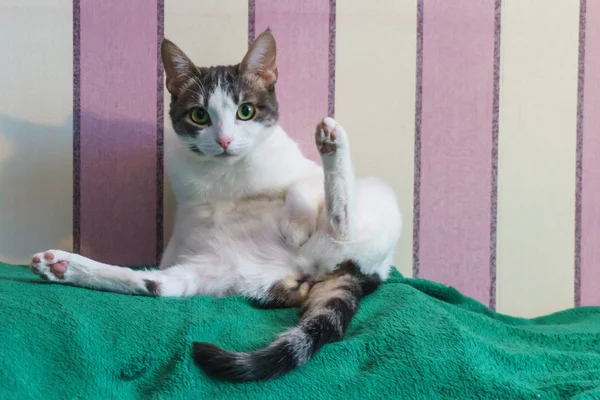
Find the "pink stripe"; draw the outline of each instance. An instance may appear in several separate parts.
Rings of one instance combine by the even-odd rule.
[[[326,116],[328,111],[329,59],[329,0],[255,0],[255,26],[257,35],[270,26],[277,41],[279,79],[277,85],[277,94],[280,105],[281,125],[301,146],[304,152],[313,160],[319,160],[312,136],[318,120]]]
[[[494,29],[495,7],[494,0],[477,1],[467,0],[429,0],[424,3],[423,18],[423,50],[421,150],[419,271],[421,277],[438,281],[451,285],[482,302],[490,304],[490,250],[493,104],[494,60]]]
[[[81,87],[80,164],[81,216],[80,227],[81,253],[106,262],[125,264],[153,264],[156,258],[157,156],[157,3],[144,0],[111,0],[93,1],[81,1],[80,18],[81,40],[80,57]]]
[[[581,305],[600,305],[600,161],[600,19],[600,2],[594,1],[587,1],[585,16],[585,84],[583,91],[583,116],[582,181],[581,194],[582,198],[581,221],[581,293]]]

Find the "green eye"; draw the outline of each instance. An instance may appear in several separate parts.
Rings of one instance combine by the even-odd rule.
[[[193,108],[190,114],[190,117],[194,123],[201,125],[205,125],[209,122],[210,118],[208,113],[205,109],[201,107]]]
[[[237,111],[237,115],[238,119],[245,121],[253,118],[255,114],[255,109],[252,105],[248,103],[245,103],[240,105]]]

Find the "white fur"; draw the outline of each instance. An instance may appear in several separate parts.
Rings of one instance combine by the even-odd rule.
[[[238,295],[259,298],[277,281],[293,276],[300,277],[306,274],[317,277],[334,269],[338,263],[349,259],[356,260],[363,272],[379,274],[384,280],[388,275],[401,227],[401,219],[393,189],[376,178],[355,180],[350,157],[349,143],[345,130],[331,118],[326,118],[316,131],[317,143],[334,143],[338,150],[322,155],[323,169],[303,156],[298,147],[279,126],[264,130],[258,122],[235,120],[237,105],[221,91],[217,90],[210,98],[208,110],[213,124],[194,139],[181,139],[186,143],[172,147],[166,158],[166,166],[178,204],[174,232],[168,245],[159,270],[139,271],[103,264],[81,256],[56,250],[49,251],[52,257],[40,253],[36,255],[40,262],[32,262],[31,270],[53,281],[124,293],[148,294],[147,280],[158,282],[161,296],[211,295],[215,296]],[[224,151],[214,140],[221,135],[230,135],[229,157],[216,157]],[[67,261],[67,270],[61,280],[49,268],[59,261]],[[189,150],[189,145],[196,145],[204,154],[197,154]],[[330,136],[335,131],[335,140]]]

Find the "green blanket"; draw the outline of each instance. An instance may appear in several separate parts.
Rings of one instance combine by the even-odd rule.
[[[326,346],[305,366],[281,378],[266,382],[234,384],[210,380],[197,369],[191,359],[191,341],[207,341],[234,351],[256,349],[269,343],[275,335],[297,323],[297,310],[257,310],[240,298],[217,299],[211,298],[172,299],[139,297],[99,292],[43,282],[23,267],[0,264],[0,399],[230,399],[489,399],[529,399],[600,398],[600,308],[579,308],[532,320],[518,319],[497,314],[453,289],[423,280],[402,278],[397,272],[375,293],[363,301],[344,341]]]

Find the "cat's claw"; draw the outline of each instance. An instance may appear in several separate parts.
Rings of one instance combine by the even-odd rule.
[[[69,253],[59,250],[47,250],[47,251],[35,254],[32,258],[30,266],[31,271],[46,280],[53,281],[64,281],[68,268]]]

